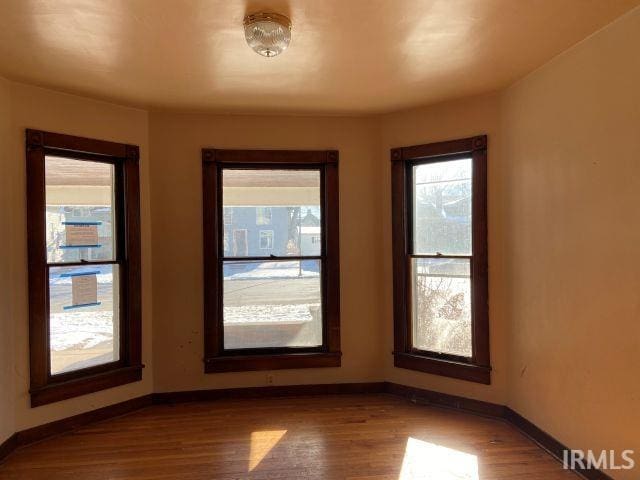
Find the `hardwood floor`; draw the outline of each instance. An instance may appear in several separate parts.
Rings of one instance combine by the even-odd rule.
[[[577,475],[562,469],[562,465],[507,423],[451,410],[415,405],[401,398],[383,394],[368,394],[254,399],[223,400],[210,402],[152,406],[125,416],[105,421],[17,450],[0,468],[0,479],[41,480],[170,479],[225,480],[246,478],[272,480],[291,479],[424,480],[577,479]]]

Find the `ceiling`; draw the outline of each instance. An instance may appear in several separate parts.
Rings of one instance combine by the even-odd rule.
[[[156,109],[175,109],[197,111],[353,114],[386,112],[503,88],[640,3],[640,0],[280,0],[256,2],[240,0],[3,0],[0,6],[0,74],[7,78],[124,104]],[[245,44],[242,25],[244,14],[263,10],[289,15],[293,22],[292,41],[289,49],[276,58],[261,58]]]

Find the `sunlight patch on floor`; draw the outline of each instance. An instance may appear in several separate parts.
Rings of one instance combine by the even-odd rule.
[[[410,437],[407,442],[399,480],[479,480],[478,471],[478,464],[476,456]]]
[[[287,432],[286,430],[276,430],[272,431],[259,431],[251,433],[251,438],[249,464],[248,471],[250,472],[254,470],[258,465],[275,446]]]

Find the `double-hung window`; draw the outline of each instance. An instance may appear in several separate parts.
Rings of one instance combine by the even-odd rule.
[[[259,240],[260,244],[260,248],[264,250],[273,250],[273,230],[261,230]]]
[[[31,405],[36,406],[139,380],[141,376],[140,233],[138,147],[134,146],[27,129],[26,138],[28,213],[29,293]]]
[[[205,282],[205,372],[340,366],[338,215],[338,153],[334,151],[276,151],[203,149],[203,195]]]
[[[488,307],[486,162],[487,158],[486,136],[393,149],[391,153],[392,169],[394,292],[394,346],[395,366],[489,384],[490,377]]]

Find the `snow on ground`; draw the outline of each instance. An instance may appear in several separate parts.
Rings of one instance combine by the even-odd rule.
[[[51,314],[50,321],[50,342],[51,350],[56,351],[62,351],[70,349],[91,349],[104,342],[113,340],[113,314],[109,311],[94,311],[92,312],[75,312],[55,313]]]
[[[113,315],[111,311],[98,310],[94,311],[84,310],[85,311],[52,313],[50,319],[50,343],[52,351],[62,351],[71,349],[88,350],[104,342],[113,340]],[[313,321],[310,309],[319,308],[319,305],[298,304],[294,305],[262,305],[224,306],[224,324],[286,323],[296,323]],[[319,272],[308,269],[307,261],[302,263],[302,271],[297,261],[289,262],[262,262],[257,268],[249,269],[226,275],[224,280],[276,279],[304,277],[308,278],[319,277]],[[102,273],[97,275],[98,284],[109,285],[114,281],[111,273]],[[51,285],[71,285],[71,277],[52,276]]]
[[[235,266],[231,267],[232,264],[228,264],[224,276],[225,280],[263,279],[268,278],[289,278],[310,277],[318,277],[320,272],[309,269],[310,265],[305,265],[315,261],[306,261],[302,262],[302,269],[300,269],[300,262],[296,261],[288,262],[262,262],[255,268],[249,268],[233,273]]]
[[[57,285],[72,285],[72,277],[62,277],[59,275],[50,275],[50,285],[54,286]],[[110,271],[110,273],[101,273],[96,275],[98,284],[113,284],[113,275]]]
[[[311,321],[313,319],[311,313],[310,308],[319,308],[319,305],[301,305],[260,305],[224,306],[224,324],[249,324],[270,323],[274,322],[281,323],[299,323]]]

